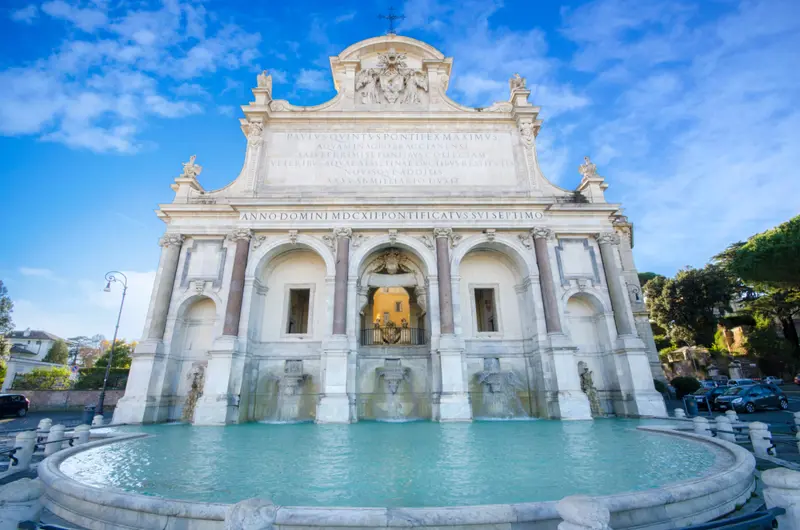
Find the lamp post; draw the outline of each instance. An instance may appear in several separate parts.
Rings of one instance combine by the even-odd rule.
[[[105,276],[107,284],[103,291],[110,292],[112,282],[118,282],[122,283],[123,287],[121,302],[111,347],[109,351],[109,356],[104,378],[102,388],[98,402],[96,414],[103,416],[103,409],[107,383],[113,359],[113,354],[126,294],[127,290],[127,277],[122,273],[118,271],[109,271]]]

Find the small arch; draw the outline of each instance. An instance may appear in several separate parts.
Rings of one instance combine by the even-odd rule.
[[[391,238],[387,233],[386,235],[376,236],[368,239],[363,243],[351,254],[349,266],[349,277],[354,278],[359,277],[359,273],[364,266],[367,258],[377,251],[386,248],[396,248],[410,252],[416,258],[421,261],[423,275],[426,277],[436,276],[436,259],[432,251],[421,241],[413,237],[401,235]]]
[[[290,241],[289,237],[283,237],[273,240],[267,240],[256,249],[251,251],[246,273],[247,278],[259,277],[273,258],[288,251],[301,249],[313,251],[323,259],[326,269],[326,275],[335,277],[335,258],[331,250],[321,241],[317,238],[306,235],[298,234],[295,242]]]
[[[521,280],[536,273],[537,269],[535,262],[532,258],[532,253],[520,244],[503,235],[496,235],[491,238],[486,234],[476,234],[465,239],[453,250],[451,258],[451,274],[454,278],[460,276],[460,264],[464,257],[471,251],[484,249],[493,250],[502,254],[514,264],[512,268],[519,276]]]

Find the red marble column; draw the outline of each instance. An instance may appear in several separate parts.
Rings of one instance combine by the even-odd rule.
[[[227,303],[223,331],[223,335],[232,336],[238,336],[244,289],[244,282],[249,250],[249,244],[252,234],[250,230],[240,229],[228,235],[228,239],[236,242],[236,247]]]

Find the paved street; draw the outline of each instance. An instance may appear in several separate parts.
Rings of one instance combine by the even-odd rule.
[[[0,434],[5,431],[11,430],[30,429],[36,428],[40,420],[46,418],[51,418],[54,423],[61,423],[69,426],[78,424],[82,418],[82,411],[30,411],[26,417],[22,418],[13,417],[11,416],[0,418]],[[104,417],[110,422],[112,411],[114,410],[110,409],[105,411]]]

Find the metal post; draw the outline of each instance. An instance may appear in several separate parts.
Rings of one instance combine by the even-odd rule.
[[[108,282],[105,291],[110,290],[110,282],[122,281],[123,289],[121,302],[111,347],[109,351],[109,356],[102,387],[98,402],[96,414],[103,416],[104,402],[108,378],[110,373],[110,369],[113,361],[113,355],[117,337],[122,312],[127,290],[127,277],[122,273],[117,271],[113,271],[106,274],[106,278]],[[118,280],[113,274],[120,274],[125,280]]]

